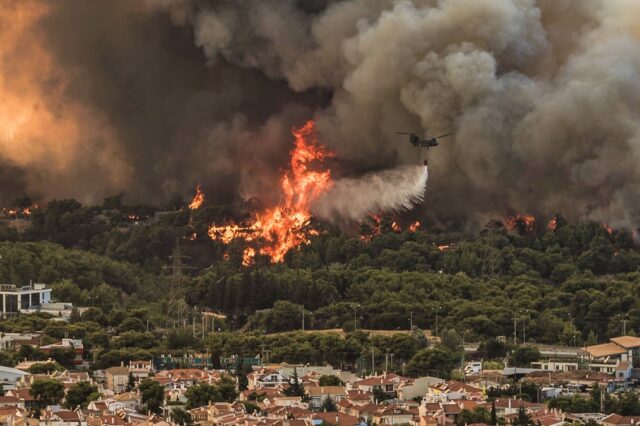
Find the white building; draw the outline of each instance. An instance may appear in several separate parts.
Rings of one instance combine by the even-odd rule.
[[[51,302],[51,288],[46,288],[46,284],[33,284],[19,287],[13,284],[0,284],[0,313],[2,317],[14,315],[20,312],[34,308],[39,307],[43,304]]]
[[[27,372],[13,368],[2,366],[0,366],[0,383],[2,383],[4,390],[14,389],[18,381],[23,377],[29,374]]]

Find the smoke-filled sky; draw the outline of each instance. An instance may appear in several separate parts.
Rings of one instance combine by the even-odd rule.
[[[273,198],[291,146],[290,128],[315,117],[322,142],[337,153],[336,174],[350,176],[419,162],[420,153],[394,132],[400,130],[428,134],[455,133],[429,154],[430,180],[422,210],[441,220],[507,214],[515,211],[550,216],[558,212],[573,219],[593,219],[617,225],[638,225],[640,212],[640,1],[631,0],[164,0],[84,2],[79,0],[9,0],[0,2],[0,202],[24,192],[43,199],[73,196],[90,203],[124,190],[129,201],[160,202],[178,193],[187,196],[200,181],[210,199],[226,202],[257,196]]]

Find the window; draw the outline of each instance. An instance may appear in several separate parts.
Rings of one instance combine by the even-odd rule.
[[[17,295],[13,295],[9,294],[10,295],[6,295],[6,301],[5,312],[10,313],[17,313],[18,311],[18,299]]]
[[[40,293],[32,293],[31,296],[31,306],[39,306],[40,304]]]
[[[27,292],[26,294],[21,294],[21,309],[28,309],[30,305],[30,296]]]

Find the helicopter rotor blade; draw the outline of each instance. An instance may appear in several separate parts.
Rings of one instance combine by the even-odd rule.
[[[443,138],[443,137],[451,135],[453,133],[448,133],[438,136],[437,136],[433,139],[436,139]]]

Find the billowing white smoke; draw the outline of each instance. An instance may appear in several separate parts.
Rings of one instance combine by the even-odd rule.
[[[428,174],[428,166],[403,166],[393,169],[367,174],[359,178],[346,178],[337,180],[329,191],[319,198],[312,208],[313,213],[318,217],[328,220],[361,220],[371,213],[385,211],[409,210],[424,199]]]

